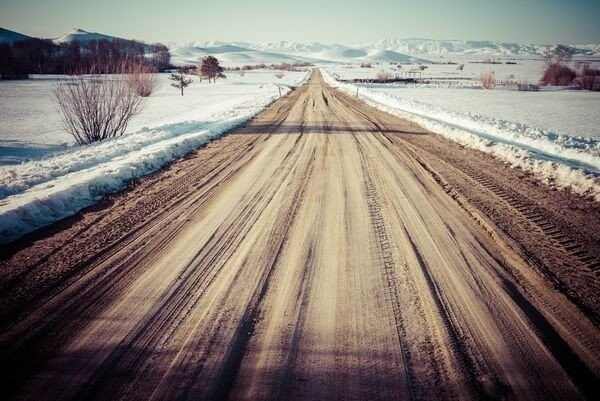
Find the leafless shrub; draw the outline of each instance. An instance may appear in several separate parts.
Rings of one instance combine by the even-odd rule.
[[[541,80],[540,79],[540,84],[545,85],[566,86],[570,85],[577,76],[576,72],[567,66],[562,64],[559,62],[555,62],[547,65]]]
[[[486,71],[488,72],[483,72],[480,77],[480,78],[483,88],[488,89],[494,89],[496,85],[495,73],[492,71]]]
[[[65,129],[73,136],[78,144],[87,144],[123,135],[131,118],[141,110],[143,98],[139,96],[128,80],[127,74],[110,74],[101,75],[96,72],[100,70],[97,66],[92,66],[90,74],[76,74],[67,79],[59,81],[54,91],[55,96]]]
[[[457,66],[457,70],[459,71],[463,71],[464,70],[464,66],[466,65],[463,64],[461,64]]]
[[[144,97],[150,96],[154,90],[156,85],[155,76],[155,68],[140,63],[130,62],[125,62],[123,65],[122,70],[126,75],[129,84],[139,96]]]
[[[591,68],[585,65],[574,81],[577,86],[582,89],[596,91],[600,91],[600,70]]]
[[[244,77],[245,75],[245,71],[241,70],[240,69],[239,74],[240,77]]]
[[[518,90],[521,91],[539,91],[539,89],[540,89],[538,85],[532,84],[526,81],[520,81],[517,86]]]
[[[392,79],[392,76],[390,72],[383,70],[381,70],[377,72],[376,77],[377,80],[386,81]]]
[[[362,68],[372,68],[372,64],[370,63],[361,63],[360,66]]]
[[[276,78],[281,79],[285,76],[284,74],[280,72],[281,73],[276,73],[275,76]]]

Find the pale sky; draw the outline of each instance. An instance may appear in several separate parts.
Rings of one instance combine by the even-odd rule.
[[[423,0],[419,1],[389,0],[215,0],[210,2],[202,0],[157,1],[151,0],[0,0],[0,27],[39,37],[56,37],[75,28],[148,41],[177,42],[214,40],[233,41],[271,41],[286,40],[352,44],[394,37],[399,38],[417,37],[421,38],[475,40],[493,40],[526,43],[600,43],[600,0],[501,0],[487,1],[465,0]]]

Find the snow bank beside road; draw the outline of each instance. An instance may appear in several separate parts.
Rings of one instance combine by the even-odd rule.
[[[75,213],[101,199],[104,195],[124,188],[130,180],[150,173],[243,123],[258,113],[279,96],[278,85],[282,87],[282,94],[289,92],[290,88],[275,80],[271,83],[246,82],[250,87],[238,86],[238,95],[212,106],[213,113],[209,116],[203,115],[202,110],[195,112],[199,119],[171,122],[157,126],[143,128],[119,138],[83,147],[74,147],[69,150],[50,157],[13,166],[0,166],[0,243],[7,243],[27,233]],[[306,79],[307,74],[297,74],[294,82],[284,82],[288,84],[297,84]],[[248,91],[254,95],[248,97]]]
[[[383,110],[415,122],[427,129],[467,146],[489,153],[511,164],[532,172],[545,182],[560,187],[568,187],[578,193],[589,195],[600,201],[600,141],[596,138],[583,138],[557,134],[521,124],[504,121],[469,113],[452,112],[440,107],[380,92],[351,84],[338,82],[325,71],[323,75],[327,83],[353,95],[358,91],[359,97],[368,103]]]

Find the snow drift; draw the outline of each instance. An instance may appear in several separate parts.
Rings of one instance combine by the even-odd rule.
[[[324,78],[327,83],[355,96],[358,90],[359,96],[373,106],[417,123],[427,129],[467,146],[493,155],[511,164],[532,172],[546,183],[563,188],[569,188],[578,193],[591,196],[600,202],[600,139],[577,137],[559,134],[518,123],[500,120],[471,113],[452,112],[440,107],[384,93],[374,91],[370,89],[336,81],[327,71],[323,71]]]
[[[202,120],[185,120],[138,130],[115,139],[72,149],[43,159],[0,168],[0,243],[7,243],[39,228],[71,215],[100,200],[103,196],[123,189],[132,179],[149,174],[175,159],[179,158],[247,121],[279,97],[279,85],[282,89],[282,95],[290,91],[289,86],[270,84],[260,84],[261,91],[251,98],[244,95],[231,107],[231,102],[224,102],[221,110]]]

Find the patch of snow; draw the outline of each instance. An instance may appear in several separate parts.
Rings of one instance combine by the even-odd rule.
[[[67,33],[60,37],[53,40],[54,43],[58,44],[79,43],[83,43],[91,41],[107,40],[111,41],[118,38],[112,36],[94,32],[89,32],[78,28],[74,28],[73,30]]]
[[[297,85],[308,77],[309,73],[287,73],[280,80],[274,77],[275,72],[258,71],[220,81],[216,84],[196,83],[186,90],[182,98],[175,89],[166,87],[166,81],[158,93],[150,97],[149,110],[140,116],[125,136],[87,146],[72,146],[66,150],[41,159],[22,163],[18,165],[0,167],[0,243],[9,242],[27,233],[75,213],[99,200],[105,195],[122,189],[133,179],[150,173],[247,121],[279,97],[279,86],[284,94],[290,90],[289,85]],[[41,120],[47,116],[38,116]]]
[[[563,188],[567,187],[578,193],[589,195],[600,201],[600,138],[573,137],[530,127],[524,124],[505,121],[470,113],[462,113],[450,111],[438,106],[384,93],[371,89],[337,81],[325,70],[324,77],[327,83],[349,94],[356,95],[358,89],[359,97],[375,107],[417,123],[427,129],[469,147],[491,154],[511,164],[532,172],[545,182]]]

